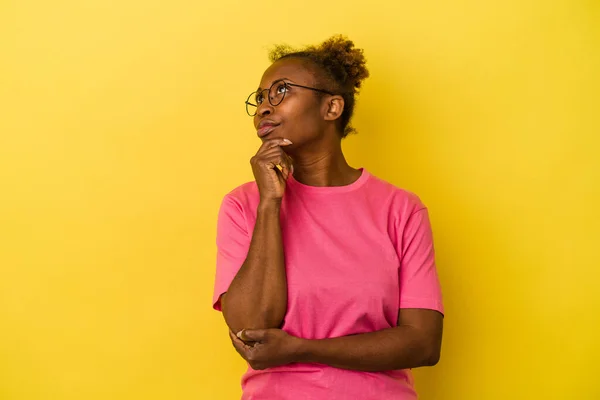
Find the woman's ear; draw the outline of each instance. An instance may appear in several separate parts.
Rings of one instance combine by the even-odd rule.
[[[325,115],[324,116],[325,120],[335,120],[341,117],[344,110],[344,101],[343,97],[338,95],[334,95],[329,97],[326,103]]]

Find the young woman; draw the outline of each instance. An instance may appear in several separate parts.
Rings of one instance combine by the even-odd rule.
[[[354,168],[347,164],[340,141],[354,130],[350,124],[360,83],[369,75],[362,51],[344,36],[335,36],[318,45],[295,51],[280,45],[271,54],[272,65],[263,74],[258,90],[249,96],[245,106],[262,144],[250,161],[255,179],[236,188],[224,197],[219,213],[217,232],[217,265],[213,307],[222,311],[235,349],[250,365],[242,379],[243,399],[406,400],[417,398],[410,369],[437,364],[440,354],[443,320],[443,304],[435,263],[431,229],[427,209],[416,195],[395,186],[373,175],[364,168]]]

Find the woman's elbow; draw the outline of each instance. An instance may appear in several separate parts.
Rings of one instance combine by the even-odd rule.
[[[430,367],[434,366],[439,362],[440,358],[440,353],[439,351],[437,352],[433,352],[426,358],[424,366],[428,366]]]
[[[438,343],[433,343],[426,346],[424,353],[424,357],[423,366],[435,366],[439,362],[441,355],[441,345]]]
[[[226,301],[222,301],[222,307],[223,315],[228,326],[234,331],[238,331],[242,329],[262,329],[279,328],[282,323],[283,319],[276,310],[266,309],[261,309],[257,307],[239,307]]]

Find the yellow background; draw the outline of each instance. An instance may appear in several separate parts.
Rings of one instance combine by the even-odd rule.
[[[598,399],[600,242],[600,121],[600,1],[371,1],[367,2],[279,1],[51,1],[4,0],[0,4],[0,399],[239,399],[239,379],[245,367],[231,346],[221,315],[210,308],[214,274],[216,213],[224,193],[252,178],[249,160],[260,144],[242,105],[268,65],[267,48],[274,43],[311,44],[342,32],[365,50],[371,73],[358,103],[355,125],[360,133],[343,142],[350,163],[420,195],[431,211],[447,313],[442,361],[435,367],[415,372],[423,400],[540,399]]]

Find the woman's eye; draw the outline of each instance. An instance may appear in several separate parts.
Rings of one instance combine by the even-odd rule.
[[[284,84],[280,84],[277,88],[277,94],[282,94],[286,92],[287,90],[287,86]]]
[[[263,102],[264,98],[265,97],[261,94],[255,97],[255,100],[257,104],[261,104]]]

